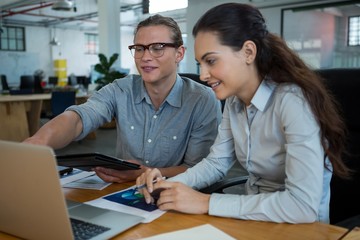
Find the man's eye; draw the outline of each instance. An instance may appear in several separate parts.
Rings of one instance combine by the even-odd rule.
[[[134,47],[135,51],[139,52],[144,51],[144,48],[142,47],[135,47],[135,49]]]
[[[163,49],[163,45],[159,44],[154,45],[152,46],[152,50],[158,51]]]

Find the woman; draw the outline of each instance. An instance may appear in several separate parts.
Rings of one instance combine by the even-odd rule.
[[[246,4],[230,3],[216,6],[203,15],[194,27],[193,32],[195,39],[195,56],[201,67],[201,79],[209,84],[219,99],[227,99],[218,135],[207,157],[187,171],[166,181],[159,180],[155,185],[151,181],[162,176],[157,169],[148,170],[137,179],[137,184],[147,183],[148,187],[143,193],[147,202],[152,200],[149,193],[156,189],[163,189],[157,202],[161,210],[175,210],[187,213],[204,214],[253,220],[295,223],[305,223],[317,221],[329,222],[330,181],[332,173],[344,177],[348,177],[348,170],[340,158],[344,148],[344,125],[336,109],[336,104],[330,96],[321,81],[287,45],[280,37],[268,32],[264,19],[258,9]],[[204,194],[192,189],[201,189],[223,178],[237,159],[248,172],[249,178],[245,187],[246,195],[218,194]]]

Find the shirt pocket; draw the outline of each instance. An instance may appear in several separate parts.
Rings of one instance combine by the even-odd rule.
[[[179,159],[179,154],[184,151],[186,147],[184,146],[186,142],[185,138],[185,134],[183,129],[179,128],[180,129],[169,129],[164,132],[163,133],[160,137],[160,149],[162,154],[162,158],[165,160],[171,161],[172,160]],[[182,159],[182,155],[180,158]]]
[[[125,124],[118,124],[121,125],[116,127],[120,128],[117,132],[119,141],[117,147],[123,158],[140,159],[144,158],[143,157],[143,146],[144,148],[143,142],[144,134],[143,130],[140,126],[136,126],[135,124],[127,122],[123,123]]]

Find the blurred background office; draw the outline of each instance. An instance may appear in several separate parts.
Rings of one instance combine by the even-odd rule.
[[[163,15],[172,17],[179,23],[187,50],[184,61],[179,65],[179,72],[199,73],[194,59],[193,46],[193,39],[191,32],[193,26],[203,12],[215,5],[229,1],[217,0],[98,0],[0,0],[0,74],[6,76],[8,86],[19,86],[21,77],[32,75],[37,71],[43,71],[43,81],[52,84],[56,82],[56,78],[68,82],[69,75],[89,77],[89,82],[94,82],[99,75],[94,69],[94,65],[99,61],[97,53],[104,53],[107,57],[115,53],[120,53],[118,61],[114,64],[114,68],[126,73],[136,73],[133,59],[127,47],[133,42],[133,32],[137,23],[151,14],[158,12]],[[239,0],[234,2],[248,3],[259,7],[268,22],[269,30],[283,36],[290,46],[297,51],[306,62],[314,68],[360,67],[360,1],[346,0]]]

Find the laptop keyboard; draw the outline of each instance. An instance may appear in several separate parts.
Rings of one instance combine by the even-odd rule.
[[[71,223],[74,236],[75,240],[83,240],[90,239],[100,234],[109,230],[111,229],[109,228],[94,224],[79,220],[71,218]]]

